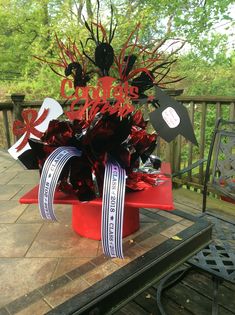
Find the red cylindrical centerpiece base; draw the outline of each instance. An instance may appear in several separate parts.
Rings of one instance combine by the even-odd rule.
[[[78,205],[73,205],[72,212],[72,226],[75,232],[82,236],[95,240],[101,240],[101,220],[102,206],[91,205],[85,204]],[[129,207],[124,207],[123,230],[123,238],[133,233],[139,229],[139,208]]]

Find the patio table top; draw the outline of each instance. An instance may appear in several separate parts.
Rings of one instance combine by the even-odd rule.
[[[141,225],[140,230],[123,240],[124,252],[125,259],[109,259],[103,255],[100,241],[90,240],[77,235],[71,228],[71,205],[56,205],[56,211],[59,222],[49,223],[41,220],[37,205],[26,205],[19,204],[18,199],[38,183],[39,177],[38,172],[25,170],[6,153],[1,150],[0,155],[0,255],[0,314],[44,314],[48,312],[65,314],[63,307],[68,308],[68,304],[61,304],[69,300],[72,313],[76,308],[80,308],[79,314],[100,305],[106,305],[110,308],[117,304],[123,303],[129,291],[132,295],[140,289],[140,285],[145,287],[179,265],[208,243],[211,237],[211,225],[203,220],[196,221],[190,216],[186,216],[179,212],[167,212],[154,209],[141,209],[140,221]],[[110,304],[104,303],[104,298],[114,302]],[[107,292],[114,294],[108,297]],[[115,300],[117,296],[121,298]]]

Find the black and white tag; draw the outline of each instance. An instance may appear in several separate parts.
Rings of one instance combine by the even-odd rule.
[[[123,258],[122,241],[123,222],[125,193],[126,175],[125,169],[121,168],[117,162],[107,162],[105,167],[104,184],[103,189],[102,212],[102,224],[101,233],[102,245],[105,255],[112,257],[116,257]]]
[[[38,201],[40,213],[43,219],[46,219],[56,221],[56,217],[54,211],[53,204],[54,196],[58,180],[64,166],[69,159],[75,156],[81,156],[82,152],[74,147],[59,147],[51,153],[45,162],[43,167],[39,185]]]
[[[164,120],[167,124],[169,128],[177,128],[180,123],[180,118],[175,109],[169,106],[170,107],[168,107],[162,111],[162,116]]]

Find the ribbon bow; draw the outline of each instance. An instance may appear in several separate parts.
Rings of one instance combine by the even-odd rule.
[[[24,122],[23,122],[19,120],[14,121],[13,126],[13,131],[14,135],[19,136],[25,134],[24,137],[21,142],[16,148],[17,152],[24,148],[31,134],[39,138],[43,135],[43,133],[35,128],[35,127],[39,125],[44,121],[48,114],[49,110],[50,109],[44,109],[44,110],[40,117],[38,117],[38,114],[36,110],[30,109],[28,109],[23,111],[21,115],[23,119]]]

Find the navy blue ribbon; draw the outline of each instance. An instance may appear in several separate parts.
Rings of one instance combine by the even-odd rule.
[[[123,256],[122,241],[124,206],[125,193],[126,175],[125,169],[121,168],[118,162],[107,162],[105,167],[104,182],[103,190],[102,209],[102,226],[101,230],[102,238],[102,244],[103,250],[106,255],[111,257],[115,257],[124,258]]]
[[[123,258],[122,240],[123,228],[124,203],[125,195],[126,173],[124,168],[123,170],[117,162],[108,161],[105,168],[102,208],[102,226],[101,230],[103,251],[107,256]],[[81,156],[82,152],[74,147],[59,147],[51,153],[45,162],[43,167],[39,186],[38,201],[40,213],[43,219],[57,221],[53,205],[54,196],[59,177],[65,165],[69,159],[75,156]]]

